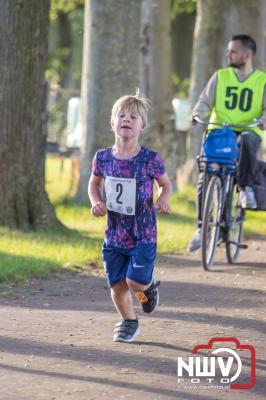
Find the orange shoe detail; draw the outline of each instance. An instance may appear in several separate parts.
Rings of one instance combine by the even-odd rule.
[[[146,303],[146,301],[147,303],[149,299],[148,298],[144,293],[145,292],[136,292],[135,295],[136,299],[142,304]]]

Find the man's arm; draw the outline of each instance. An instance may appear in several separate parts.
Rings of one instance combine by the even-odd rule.
[[[201,119],[208,120],[212,111],[213,106],[215,101],[216,92],[217,80],[217,72],[215,72],[210,79],[201,94],[198,100],[198,101],[194,107],[192,113],[192,119],[194,115],[198,115]]]

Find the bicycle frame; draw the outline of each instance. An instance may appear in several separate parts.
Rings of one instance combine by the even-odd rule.
[[[202,231],[203,229],[202,248],[202,263],[205,270],[210,270],[213,264],[217,246],[219,246],[222,242],[227,240],[228,233],[231,228],[231,209],[228,213],[228,206],[230,209],[230,190],[232,190],[236,176],[236,173],[227,173],[226,169],[223,169],[222,173],[218,174],[211,174],[205,170],[205,186],[202,198],[203,206]]]
[[[234,203],[234,195],[238,196],[237,182],[237,165],[234,161],[229,169],[224,160],[218,160],[213,164],[201,155],[197,159],[200,172],[204,173],[203,179],[202,198],[202,208],[203,212],[202,225],[202,262],[204,269],[210,270],[213,263],[217,246],[223,241],[225,241],[227,258],[229,263],[233,263],[237,260],[240,248],[244,247],[241,243],[241,239],[245,212],[240,206],[238,200]],[[216,126],[220,126],[224,128],[239,127],[244,130],[261,124],[261,120],[257,120],[249,125],[221,123],[211,123]],[[210,125],[196,117],[195,119],[199,124]],[[234,230],[236,233],[236,239],[232,238]],[[206,136],[206,133],[203,138],[203,143]]]

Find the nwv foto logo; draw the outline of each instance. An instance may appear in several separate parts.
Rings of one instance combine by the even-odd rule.
[[[178,383],[186,383],[197,384],[203,381],[211,384],[219,382],[219,384],[229,384],[231,389],[249,389],[255,385],[255,348],[250,345],[241,345],[237,339],[233,338],[214,338],[209,341],[207,345],[197,345],[192,350],[192,354],[196,354],[202,350],[212,350],[207,356],[194,356],[188,357],[188,361],[185,361],[182,356],[177,358],[177,379]],[[248,362],[250,371],[249,383],[243,383],[241,374],[243,369],[243,365],[240,353],[244,350],[249,352]],[[228,347],[224,346],[213,350],[213,345],[218,342],[228,343]],[[233,344],[235,349],[229,348]]]

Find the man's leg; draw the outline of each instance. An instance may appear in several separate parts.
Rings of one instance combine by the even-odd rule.
[[[241,134],[240,148],[239,169],[239,185],[243,190],[247,186],[252,188],[254,184],[255,177],[256,161],[257,153],[261,144],[262,140],[257,134],[253,132],[246,131]]]
[[[192,240],[189,244],[187,250],[191,252],[197,251],[201,247],[202,237],[202,225],[203,203],[204,181],[205,175],[204,177],[204,172],[200,172],[198,179],[197,188],[196,206],[197,208],[197,229]]]
[[[200,172],[198,177],[197,188],[197,197],[196,201],[197,211],[197,224],[198,228],[201,228],[202,224],[203,205],[203,201],[204,183],[204,172]]]
[[[255,178],[256,161],[257,153],[259,149],[261,143],[261,139],[256,133],[247,131],[241,134],[240,148],[239,169],[239,185],[241,189],[240,194],[240,201],[243,208],[249,208],[253,209],[257,208],[257,205],[253,189]]]

